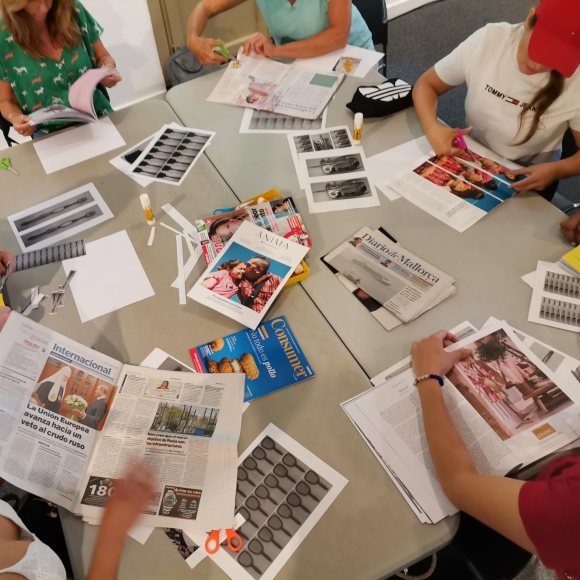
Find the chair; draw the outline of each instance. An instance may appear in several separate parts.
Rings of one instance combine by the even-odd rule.
[[[386,0],[353,0],[353,3],[358,9],[366,23],[372,35],[373,44],[377,45],[382,45],[384,50],[385,56],[380,71],[386,78],[387,74],[387,56],[388,34],[388,15],[387,11]]]

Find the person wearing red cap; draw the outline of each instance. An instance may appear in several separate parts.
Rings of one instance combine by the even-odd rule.
[[[447,374],[455,364],[471,355],[469,348],[446,353],[445,348],[458,340],[453,334],[442,331],[412,345],[412,360],[427,442],[438,478],[444,492],[457,508],[495,530],[531,553],[536,554],[545,566],[556,571],[560,580],[580,580],[580,455],[568,454],[551,461],[532,482],[479,473],[469,451],[455,426],[447,409],[438,379]]]
[[[465,132],[500,155],[525,166],[519,173],[525,177],[512,186],[518,191],[534,190],[542,192],[562,178],[580,174],[580,152],[564,160],[560,159],[563,135],[568,128],[572,130],[576,143],[580,145],[580,57],[580,3],[576,0],[542,0],[536,8],[531,8],[524,23],[515,25],[504,23],[489,24],[471,35],[453,51],[421,76],[413,90],[414,105],[427,137],[437,154],[452,154],[457,130],[440,124],[437,118],[437,98],[458,85],[467,84],[465,111],[469,127]],[[554,189],[542,194],[551,199]]]

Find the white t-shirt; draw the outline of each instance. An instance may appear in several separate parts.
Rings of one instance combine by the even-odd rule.
[[[8,573],[21,574],[26,580],[66,580],[66,571],[61,561],[53,550],[30,533],[22,521],[12,507],[4,501],[0,500],[0,517],[4,517],[12,521],[20,530],[20,539],[27,539],[32,540],[27,549],[26,553],[20,561],[8,568],[0,570],[0,574]]]
[[[527,165],[558,159],[563,136],[568,127],[575,131],[580,131],[580,71],[565,81],[564,90],[540,119],[540,124],[532,139],[521,145],[514,145],[525,136],[534,116],[532,110],[526,113],[521,131],[519,132],[519,116],[525,103],[530,103],[538,90],[547,84],[550,74],[544,73],[525,75],[519,71],[517,60],[517,48],[524,29],[522,24],[495,23],[487,25],[474,33],[435,65],[435,71],[442,81],[455,87],[466,82],[468,89],[465,105],[467,124],[473,128],[473,137],[505,158]]]

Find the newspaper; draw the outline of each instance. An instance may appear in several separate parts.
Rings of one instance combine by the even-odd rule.
[[[468,147],[467,151],[457,150],[457,155],[436,156],[424,136],[414,142],[404,144],[380,155],[380,164],[376,160],[371,164],[373,177],[377,180],[378,187],[391,199],[389,188],[401,196],[459,232],[463,232],[483,218],[491,211],[512,197],[517,192],[510,186],[523,177],[512,174],[519,166],[498,156],[470,138],[465,138]],[[429,151],[419,157],[407,156],[408,151]],[[400,166],[397,173],[392,170],[395,165]],[[405,156],[411,161],[405,162]]]
[[[227,243],[244,221],[249,221],[259,226],[309,248],[313,246],[305,226],[292,198],[279,196],[281,197],[253,205],[248,205],[234,210],[204,218],[199,220],[194,220],[206,265],[211,263],[223,249]]]
[[[379,231],[374,231],[366,227],[358,231],[350,240],[345,242],[326,256],[325,261],[401,320],[407,322],[415,318],[439,301],[443,293],[448,292],[454,282],[453,278],[408,251],[388,238]]]
[[[504,475],[513,469],[532,462],[564,446],[577,438],[579,417],[580,386],[577,375],[579,362],[513,329],[503,322],[491,319],[483,329],[454,345],[451,349],[470,348],[472,355],[456,365],[448,375],[443,391],[448,409],[479,470],[484,473]],[[384,466],[421,521],[434,523],[458,511],[447,499],[439,485],[426,442],[417,390],[413,385],[413,376],[409,358],[373,379],[376,387],[342,404],[343,408]]]
[[[176,527],[193,532],[229,526],[233,523],[236,479],[237,445],[241,424],[244,378],[243,374],[213,375],[153,370],[125,365],[12,312],[0,336],[0,429],[0,476],[21,488],[93,521],[100,519],[105,502],[114,489],[114,480],[122,475],[131,460],[143,457],[157,472],[160,486],[153,503],[139,521],[139,525]]]
[[[250,222],[243,221],[220,254],[214,259],[188,294],[189,297],[255,330],[262,319],[285,284],[307,253],[308,248],[262,228]]]
[[[345,75],[341,73],[329,72],[320,73],[293,65],[278,62],[261,57],[251,56],[242,56],[238,59],[231,61],[209,97],[208,101],[273,112],[295,117],[314,119],[319,117],[340,85]]]

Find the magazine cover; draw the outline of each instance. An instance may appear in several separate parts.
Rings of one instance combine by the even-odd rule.
[[[191,349],[189,351],[196,371],[203,373],[242,373],[246,374],[245,385],[245,401],[249,401],[311,378],[315,375],[287,321],[285,315],[265,322],[254,331],[246,330],[235,333]]]
[[[309,248],[313,246],[302,220],[291,197],[275,199],[254,205],[244,207],[195,221],[204,258],[207,264],[214,260],[243,222],[249,221],[261,227]]]
[[[257,327],[271,305],[307,252],[308,248],[273,233],[250,222],[243,221],[224,249],[211,263],[187,295],[191,298],[253,329]]]

